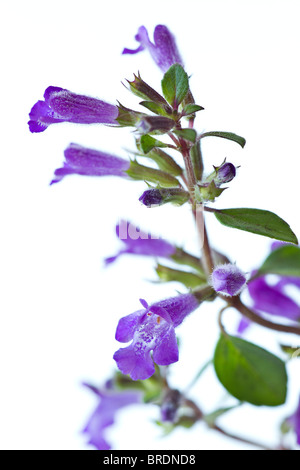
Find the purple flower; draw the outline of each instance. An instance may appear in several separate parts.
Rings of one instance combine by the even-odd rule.
[[[99,123],[114,125],[118,124],[116,120],[119,113],[117,106],[104,102],[98,99],[76,94],[62,88],[50,86],[46,90],[44,94],[45,101],[38,101],[33,107],[29,115],[30,121],[28,122],[30,131],[34,133],[43,132],[50,124],[62,122],[68,122],[84,124]]]
[[[212,285],[215,291],[224,294],[222,295],[234,296],[239,294],[246,283],[246,276],[236,265],[228,263],[230,264],[223,264],[216,267],[213,272],[211,278]]]
[[[116,255],[105,259],[105,263],[109,264],[113,262],[121,255],[126,253],[129,254],[141,255],[159,257],[169,257],[175,253],[177,247],[164,240],[141,231],[138,228],[126,221],[121,221],[116,227],[116,235],[126,245]]]
[[[63,167],[56,169],[54,173],[55,177],[50,184],[56,183],[62,180],[66,176],[72,174],[76,174],[90,176],[112,176],[127,177],[126,172],[130,166],[129,162],[118,157],[99,151],[83,147],[77,144],[71,143],[64,153],[66,161],[63,163]]]
[[[293,429],[296,435],[297,440],[297,444],[300,445],[300,400],[299,398],[299,403],[295,413],[286,420]]]
[[[159,365],[168,365],[178,361],[178,348],[175,333],[175,328],[182,323],[185,317],[197,308],[200,302],[194,295],[188,293],[160,301],[150,306],[141,298],[141,302],[144,308],[120,319],[116,332],[116,339],[121,342],[127,342],[132,341],[130,345],[125,348],[121,348],[114,354],[114,358],[119,368],[123,374],[129,374],[133,380],[146,379],[153,375],[155,371],[154,362]],[[153,355],[151,358],[151,351],[153,351]]]
[[[105,434],[106,428],[114,424],[115,415],[120,409],[133,404],[137,404],[142,402],[141,397],[141,392],[133,391],[124,391],[120,392],[105,390],[98,390],[97,388],[85,383],[82,385],[86,386],[95,393],[100,400],[100,402],[83,430],[89,437],[88,443],[95,446],[99,450],[108,450],[111,448],[110,444],[106,441]]]
[[[272,286],[267,282],[267,278],[263,276],[253,280],[248,285],[249,293],[254,303],[252,308],[256,311],[267,313],[272,315],[284,317],[296,321],[300,320],[300,306],[283,292],[283,291],[287,278],[283,284],[281,279],[278,284]]]
[[[140,44],[138,48],[133,50],[125,48],[122,53],[125,54],[134,54],[144,50],[144,49],[148,49],[153,59],[163,72],[166,72],[173,64],[177,63],[183,66],[183,63],[177,48],[174,37],[165,25],[156,25],[154,32],[154,44],[150,41],[147,30],[144,26],[140,27],[135,38]]]
[[[283,317],[293,321],[300,321],[300,306],[290,297],[286,294],[285,289],[287,285],[293,285],[300,288],[300,277],[281,276],[277,276],[277,281],[274,285],[270,284],[268,276],[261,276],[248,282],[248,290],[253,303],[252,309],[258,314],[266,313],[272,315]],[[243,318],[240,322],[238,328],[238,333],[242,334],[251,324],[250,320]],[[272,243],[271,248],[272,251],[288,244],[287,243],[277,241]],[[256,275],[256,271],[252,271],[252,276]]]

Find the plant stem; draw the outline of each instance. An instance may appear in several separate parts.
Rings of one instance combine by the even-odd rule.
[[[224,436],[235,440],[241,443],[253,446],[259,448],[263,450],[276,450],[271,448],[270,448],[263,444],[232,434],[226,431],[218,425],[215,424],[210,428],[218,432]],[[191,408],[194,412],[196,417],[199,421],[202,421],[204,416],[203,413],[198,406],[194,401],[186,398],[184,401],[187,406]]]
[[[266,328],[277,331],[299,335],[300,337],[300,327],[277,324],[269,321],[258,315],[249,308],[241,301],[239,297],[234,297],[230,298],[222,296],[222,297],[228,304],[236,309],[244,316],[253,322],[258,324]]]

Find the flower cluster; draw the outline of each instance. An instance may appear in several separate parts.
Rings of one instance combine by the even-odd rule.
[[[56,169],[50,184],[54,185],[69,175],[92,176],[96,177],[113,176],[132,181],[144,181],[148,186],[136,200],[144,206],[151,208],[170,203],[180,206],[187,203],[195,220],[201,247],[201,258],[170,242],[154,236],[123,220],[116,227],[116,234],[123,245],[117,253],[105,259],[105,266],[111,265],[122,255],[140,255],[164,260],[157,262],[156,271],[160,282],[175,282],[186,290],[171,297],[150,304],[140,298],[142,308],[128,315],[121,317],[117,325],[115,338],[119,343],[128,343],[113,354],[120,377],[118,387],[111,387],[109,381],[102,389],[85,384],[96,396],[99,402],[84,430],[91,444],[98,449],[109,449],[110,445],[106,439],[106,429],[114,423],[116,413],[122,408],[142,402],[152,402],[160,406],[161,424],[168,432],[178,426],[190,427],[203,418],[212,429],[227,434],[216,423],[217,418],[230,409],[224,408],[205,416],[198,406],[182,392],[169,386],[166,368],[179,360],[179,350],[175,330],[202,303],[219,299],[226,302],[219,315],[220,337],[215,349],[213,363],[217,377],[226,390],[241,403],[246,402],[258,406],[279,406],[285,402],[287,393],[287,374],[284,361],[264,349],[237,336],[230,336],[220,319],[226,307],[233,307],[243,316],[239,326],[240,335],[252,321],[276,331],[299,334],[300,306],[287,291],[288,286],[300,287],[300,250],[296,236],[286,222],[270,211],[249,208],[217,209],[211,206],[222,194],[226,185],[236,177],[238,167],[227,161],[205,173],[201,144],[203,139],[210,136],[235,142],[243,148],[246,142],[243,137],[227,131],[195,132],[194,122],[198,112],[205,108],[195,103],[187,74],[173,35],[165,25],[155,27],[153,43],[144,25],[139,28],[135,38],[139,44],[136,49],[125,48],[122,54],[136,54],[146,49],[163,74],[160,93],[151,87],[138,72],[127,84],[129,91],[139,97],[143,111],[132,110],[119,102],[114,104],[51,85],[45,90],[44,99],[36,102],[29,113],[29,130],[33,133],[41,133],[54,123],[103,124],[117,128],[130,127],[135,130],[136,148],[130,160],[72,142],[64,151],[65,159],[61,167]],[[250,277],[225,255],[211,247],[205,223],[204,212],[211,212],[222,225],[275,239],[288,244],[283,247],[276,242],[273,253]],[[295,433],[300,445],[300,403],[298,409],[287,421]],[[286,324],[275,324],[264,318],[264,314],[284,317]],[[248,291],[253,302],[252,309],[242,302],[243,291]],[[269,282],[269,273],[278,276],[275,284]],[[197,380],[205,368],[195,374]],[[150,167],[140,161],[151,161]]]

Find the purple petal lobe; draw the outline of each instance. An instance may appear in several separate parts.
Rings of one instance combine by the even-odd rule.
[[[159,365],[166,365],[177,362],[179,357],[178,347],[174,328],[169,328],[165,335],[161,340],[161,341],[153,351],[153,361]]]
[[[148,378],[154,374],[155,370],[154,364],[151,358],[150,354],[150,350],[144,350],[142,349],[138,350],[133,345],[126,348],[122,348],[117,351],[116,352],[113,357],[117,364],[120,371],[124,374],[129,374],[132,380],[144,380]]]
[[[120,319],[118,324],[115,337],[117,341],[122,342],[128,342],[132,340],[135,332],[139,325],[145,313],[144,309],[131,314]]]

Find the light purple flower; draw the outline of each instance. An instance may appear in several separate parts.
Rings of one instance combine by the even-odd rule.
[[[108,450],[112,448],[106,440],[105,433],[107,428],[114,424],[116,414],[120,409],[133,404],[142,403],[142,397],[141,392],[135,391],[125,391],[119,392],[107,390],[98,390],[97,388],[85,383],[83,385],[87,387],[96,394],[100,401],[96,409],[90,418],[87,424],[83,430],[89,437],[88,443],[94,446],[99,450]]]
[[[125,48],[122,53],[125,54],[134,54],[147,49],[150,53],[153,59],[163,72],[166,72],[173,64],[177,63],[183,66],[182,60],[178,51],[174,37],[165,25],[156,25],[154,32],[154,43],[151,42],[146,28],[142,25],[138,30],[138,32],[135,38],[140,44],[138,48],[133,50],[131,49]]]
[[[215,291],[224,294],[222,295],[234,296],[239,294],[246,283],[246,276],[236,265],[228,263],[229,264],[223,264],[216,267],[213,272],[211,278],[212,285]]]
[[[118,124],[116,120],[119,113],[117,106],[105,102],[98,99],[89,97],[84,95],[79,95],[62,88],[50,86],[46,90],[44,94],[45,101],[39,101],[33,106],[29,115],[30,121],[28,122],[30,131],[34,133],[43,132],[50,124],[62,122],[67,122],[84,124],[99,123],[114,125]]]
[[[277,285],[270,285],[267,281],[266,277],[260,277],[248,283],[249,293],[254,303],[252,308],[256,311],[267,313],[272,315],[284,317],[296,321],[300,320],[300,306],[283,292],[284,285],[281,284],[281,280]]]
[[[105,263],[109,264],[113,262],[121,255],[126,253],[129,254],[141,255],[159,257],[169,257],[175,253],[176,247],[167,241],[141,231],[138,228],[126,221],[121,221],[116,227],[116,236],[126,245],[116,255],[105,259]]]
[[[64,153],[66,161],[63,163],[63,167],[56,169],[54,173],[55,176],[50,184],[56,183],[62,180],[66,175],[75,174],[89,176],[112,176],[127,177],[126,170],[129,170],[130,162],[115,156],[96,150],[83,147],[77,144],[71,143]]]
[[[287,419],[287,420],[289,424],[293,429],[296,435],[297,440],[297,444],[300,445],[300,400],[299,398],[299,403],[295,413]]]
[[[154,362],[159,365],[168,365],[178,361],[178,348],[175,333],[175,328],[182,323],[185,317],[197,308],[200,302],[193,294],[184,294],[155,303],[150,306],[141,298],[141,302],[144,308],[120,319],[116,332],[116,339],[124,343],[132,341],[130,345],[125,348],[121,348],[114,354],[114,358],[119,368],[123,374],[129,374],[133,380],[143,380],[148,378],[155,373]],[[153,351],[153,355],[151,358],[151,351]]]

